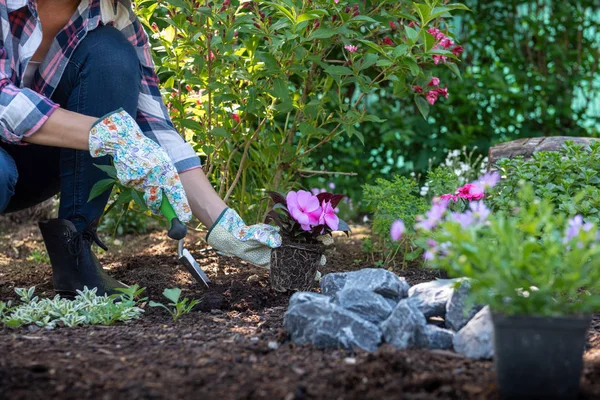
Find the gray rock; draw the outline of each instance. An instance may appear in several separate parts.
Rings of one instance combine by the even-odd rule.
[[[410,287],[404,278],[401,278],[387,270],[379,268],[367,268],[356,271],[341,273],[327,274],[321,280],[321,287],[322,293],[331,296],[335,295],[339,291],[345,288],[353,288],[369,290],[391,299],[398,300],[406,297]]]
[[[416,306],[426,317],[438,316],[445,317],[446,309],[446,305],[454,290],[453,288],[457,281],[456,279],[441,279],[433,281],[418,284],[410,288],[408,295],[411,300]]]
[[[290,335],[293,342],[299,345],[312,344],[319,348],[342,348],[350,350],[361,348],[368,351],[375,351],[381,342],[381,331],[376,325],[363,319],[358,315],[331,302],[326,302],[316,297],[315,301],[297,302],[294,306],[289,308],[284,317],[284,327]]]
[[[479,305],[467,305],[467,298],[470,291],[471,285],[468,280],[464,280],[459,287],[454,290],[446,305],[446,312],[445,319],[446,327],[455,331],[459,331],[484,307]]]
[[[346,283],[347,273],[333,273],[327,274],[321,278],[320,283],[319,281],[321,290],[324,295],[333,296],[339,291],[343,289]]]
[[[289,301],[289,309],[299,304],[310,302],[314,302],[329,303],[332,299],[328,296],[312,292],[295,292],[291,297]]]
[[[453,331],[446,329],[433,325],[426,325],[426,326],[419,339],[419,345],[426,348],[431,349],[438,349],[447,350],[452,349],[453,343],[453,339],[455,335]]]
[[[454,336],[453,345],[456,352],[473,359],[488,359],[492,358],[494,353],[493,346],[493,327],[490,309],[487,306],[482,309]]]
[[[422,335],[426,325],[426,320],[423,314],[407,298],[400,301],[388,319],[381,323],[380,327],[385,341],[398,348],[402,349],[419,345],[419,336]]]
[[[364,289],[350,288],[346,288],[336,293],[333,301],[342,307],[357,314],[366,320],[375,324],[379,324],[389,317],[394,308],[388,302],[386,298],[374,292]]]

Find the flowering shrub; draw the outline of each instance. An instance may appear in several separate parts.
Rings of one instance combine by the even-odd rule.
[[[152,33],[151,42],[163,89],[174,124],[195,147],[204,160],[204,168],[224,198],[235,202],[235,207],[260,219],[268,205],[260,201],[264,190],[287,190],[293,187],[312,153],[340,135],[363,138],[358,126],[366,121],[382,122],[377,116],[366,112],[365,97],[384,89],[399,97],[413,97],[421,113],[427,116],[434,96],[447,96],[447,86],[425,86],[433,80],[428,69],[446,67],[457,75],[458,48],[447,35],[453,11],[467,8],[460,4],[446,4],[440,0],[426,0],[413,3],[404,2],[308,0],[249,1],[227,0],[201,3],[195,0],[146,0],[137,3],[137,13]],[[420,94],[413,86],[427,87]]]
[[[342,231],[348,233],[350,230],[347,224],[337,216],[335,208],[345,195],[322,192],[315,195],[307,191],[300,190],[296,192],[291,190],[286,196],[276,192],[269,192],[274,204],[273,208],[267,215],[267,222],[273,222],[281,228],[282,235],[287,241],[314,243],[319,242],[318,238],[330,234],[334,231]]]
[[[522,314],[554,316],[595,312],[600,306],[600,271],[597,267],[600,258],[599,233],[595,224],[586,222],[579,216],[569,219],[556,211],[549,200],[535,201],[532,185],[525,185],[518,195],[517,208],[510,212],[491,213],[482,201],[471,202],[468,209],[461,213],[453,212],[448,209],[448,199],[435,202],[425,218],[416,228],[421,238],[417,241],[425,251],[425,257],[431,266],[444,269],[453,277],[467,277],[471,279],[473,301],[479,304],[489,304],[493,311],[509,315]]]

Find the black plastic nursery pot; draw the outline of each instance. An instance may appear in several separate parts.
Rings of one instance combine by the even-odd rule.
[[[279,292],[294,291],[309,291],[312,287],[314,283],[316,273],[324,253],[324,246],[320,244],[312,244],[289,242],[284,242],[281,246],[272,250],[270,262],[270,278],[271,286],[274,290]]]
[[[591,316],[556,317],[518,316],[507,316],[493,313],[495,356],[495,363],[497,378],[501,399],[558,399],[563,400],[576,399],[578,394],[583,363],[583,354],[587,333],[591,320]]]

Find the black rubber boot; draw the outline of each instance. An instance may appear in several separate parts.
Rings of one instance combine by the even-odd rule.
[[[39,225],[51,263],[53,272],[53,283],[55,292],[62,297],[71,298],[77,295],[76,290],[97,288],[97,295],[111,294],[120,294],[113,289],[120,288],[126,288],[127,286],[106,274],[98,260],[91,250],[92,243],[96,243],[106,251],[107,248],[98,237],[96,232],[97,221],[88,224],[84,230],[79,233],[71,221],[59,219],[52,219],[47,221],[39,222]]]

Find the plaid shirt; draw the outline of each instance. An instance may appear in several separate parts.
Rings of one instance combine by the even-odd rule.
[[[200,161],[192,147],[182,139],[173,126],[161,96],[158,79],[155,73],[147,36],[141,24],[133,12],[129,0],[82,0],[75,13],[64,28],[58,33],[33,79],[31,89],[23,87],[22,80],[27,64],[41,43],[42,33],[35,0],[0,0],[0,140],[10,143],[22,144],[22,139],[35,133],[58,106],[50,99],[61,78],[70,57],[87,33],[102,25],[112,25],[119,29],[135,48],[143,70],[136,120],[145,135],[159,143],[169,154],[179,172],[199,167]]]

